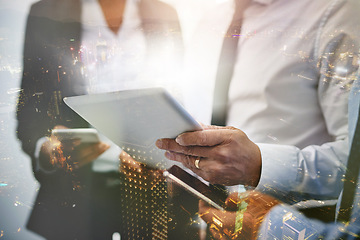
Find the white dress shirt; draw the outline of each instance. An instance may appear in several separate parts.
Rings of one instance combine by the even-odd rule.
[[[145,63],[146,53],[146,40],[143,32],[140,18],[137,7],[137,0],[127,0],[125,6],[122,23],[117,33],[115,33],[109,28],[98,0],[82,0],[82,42],[81,46],[82,58],[81,60],[84,65],[83,74],[86,80],[87,90],[88,94],[116,91],[137,87],[141,84],[139,78],[139,69],[143,69]]]
[[[358,31],[360,21],[357,16],[360,9],[360,2],[356,0],[305,0],[301,1],[289,0],[253,0],[245,11],[235,68],[230,86],[227,124],[243,130],[260,148],[262,156],[262,170],[258,190],[265,191],[290,202],[310,198],[337,198],[342,186],[341,181],[344,171],[348,152],[347,105],[349,87],[355,78],[358,65],[359,36]],[[210,123],[212,97],[218,61],[223,37],[232,18],[233,8],[233,1],[220,1],[215,10],[205,15],[199,25],[187,55],[188,96],[186,107],[199,121]]]
[[[297,234],[303,232],[304,237],[301,239],[359,239],[360,227],[359,215],[360,215],[360,194],[359,179],[351,212],[351,220],[347,224],[339,222],[326,224],[311,218],[308,218],[304,215],[299,213],[292,207],[282,204],[272,208],[265,218],[259,229],[258,238],[256,239],[285,239],[291,235],[294,239],[294,233]],[[360,77],[354,83],[350,92],[348,110],[349,108],[349,143],[355,144],[352,141],[354,137],[357,122],[359,117],[360,91]],[[340,207],[341,199],[340,195],[337,207]]]
[[[149,51],[142,26],[142,21],[138,9],[139,0],[127,0],[125,6],[122,24],[117,34],[111,31],[107,25],[106,21],[98,1],[96,0],[83,0],[82,27],[82,46],[84,69],[83,74],[86,80],[87,92],[90,94],[153,87],[164,87],[179,99],[181,98],[178,86],[178,73],[175,69],[179,68],[175,61],[178,56],[170,56],[171,50],[174,46],[172,42],[165,38],[159,38],[161,49],[156,49],[155,54],[148,54]],[[93,170],[99,172],[112,171],[118,171],[119,165],[119,156],[121,149],[102,135],[103,140],[110,144],[111,148],[102,154],[93,164]]]
[[[81,60],[84,65],[82,73],[84,77],[86,90],[87,94],[92,94],[116,91],[132,88],[141,87],[138,77],[139,71],[145,63],[146,51],[146,42],[145,37],[141,29],[141,20],[137,10],[137,0],[130,0],[126,1],[123,17],[123,21],[118,33],[112,32],[109,28],[98,0],[82,0],[82,42],[81,46],[82,58]],[[119,157],[121,149],[104,136],[101,136],[102,140],[109,144],[111,147],[96,159],[92,166],[94,171],[99,172],[118,171],[119,167]]]

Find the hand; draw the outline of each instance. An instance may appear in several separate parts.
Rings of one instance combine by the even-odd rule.
[[[137,187],[146,189],[150,189],[154,187],[157,183],[164,180],[163,171],[158,169],[154,169],[146,166],[145,164],[138,162],[132,158],[129,154],[124,151],[122,151],[120,155],[121,164],[120,167],[120,172],[124,174],[130,182],[135,183]]]
[[[227,185],[234,185],[241,184],[253,186],[257,185],[259,181],[261,172],[261,156],[260,151],[257,145],[248,139],[245,133],[240,130],[233,127],[224,127],[208,126],[202,131],[189,132],[181,134],[175,139],[161,139],[156,142],[157,147],[168,151],[164,154],[168,159],[182,162],[184,166],[190,169],[203,178],[211,183]],[[200,160],[198,163],[199,169],[195,165],[195,160]]]
[[[63,169],[69,171],[79,168],[93,161],[100,155],[107,150],[110,146],[102,142],[90,144],[82,144],[80,140],[66,141],[60,142],[55,136],[51,135],[48,140],[43,144],[41,148],[39,160],[42,168],[47,170],[51,170],[55,167]],[[55,126],[54,129],[67,128],[63,126]]]
[[[267,195],[254,191],[249,191],[242,193],[234,193],[229,196],[226,202],[226,211],[222,211],[214,208],[202,201],[199,202],[199,216],[208,224],[211,233],[215,239],[256,239],[259,227],[263,220],[265,215],[269,212],[271,208],[280,203],[279,201]]]

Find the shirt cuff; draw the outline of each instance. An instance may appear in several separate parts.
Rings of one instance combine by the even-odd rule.
[[[273,196],[285,202],[289,202],[289,200],[284,197],[296,186],[298,175],[298,165],[297,148],[292,146],[283,145],[265,144],[257,144],[261,152],[262,160],[262,166],[260,180],[256,190],[260,191]]]

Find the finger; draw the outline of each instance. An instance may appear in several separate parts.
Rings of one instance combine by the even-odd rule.
[[[201,168],[200,167],[200,161],[198,164],[199,168],[198,169],[195,165],[195,161],[200,158],[198,157],[196,157],[179,153],[167,151],[165,153],[165,157],[170,160],[177,161],[175,162],[180,162],[186,167],[190,169],[197,174]],[[205,158],[201,158],[201,161],[205,160]],[[203,165],[202,162],[201,165]]]
[[[203,130],[218,129],[236,129],[236,128],[229,126],[224,126],[226,127],[222,126],[212,125],[208,125],[201,123],[200,124]]]
[[[208,147],[198,146],[182,146],[177,143],[176,143],[174,139],[160,139],[156,141],[156,146],[160,149],[182,154],[187,155],[207,158],[205,157],[211,156],[211,153],[212,149]]]
[[[186,167],[191,168],[196,165],[192,163],[196,162],[195,161],[196,159],[197,158],[189,155],[187,155],[180,153],[173,152],[169,151],[166,151],[164,156],[170,160],[171,160],[183,163]]]
[[[206,181],[210,182],[211,172],[212,171],[208,171],[208,165],[212,164],[214,162],[206,158],[200,158],[199,168],[198,169],[195,165],[195,160],[199,158],[199,157],[195,157],[187,155],[170,152],[166,152],[165,155],[169,160],[177,161],[182,163],[185,167],[189,169]],[[218,182],[212,181],[213,183],[217,183]]]
[[[223,129],[227,127],[212,125],[206,125],[201,123],[201,125],[203,129],[203,130],[218,129]]]
[[[211,129],[203,131],[188,132],[180,134],[175,140],[179,145],[184,146],[215,146],[220,144],[229,140],[229,138],[233,132],[234,131],[233,129],[225,128],[218,128],[214,129]]]
[[[57,125],[52,129],[67,129],[69,128],[62,125]],[[55,136],[52,134],[51,133],[50,140],[55,142],[55,141],[59,142],[59,141],[56,136]]]
[[[67,139],[61,140],[61,144],[65,147],[63,148],[73,148],[79,146],[81,144],[81,140],[80,138],[76,138],[74,139]]]
[[[56,125],[56,127],[55,125],[53,129],[67,129],[69,128],[63,125]]]

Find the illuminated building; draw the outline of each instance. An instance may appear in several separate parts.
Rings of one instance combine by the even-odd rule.
[[[123,161],[121,168],[121,172],[125,174],[124,185],[124,196],[121,203],[122,213],[127,234],[126,238],[133,239],[168,239],[168,223],[167,200],[167,185],[162,175],[158,170],[146,169],[142,163],[141,165],[141,169],[128,165]]]
[[[306,227],[305,229],[304,225],[296,221],[296,219],[293,220],[292,215],[290,212],[289,213],[284,215],[283,220],[282,239],[285,240],[303,240],[305,237]]]

